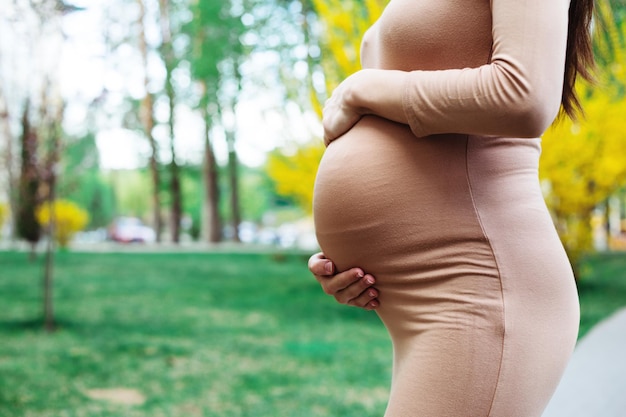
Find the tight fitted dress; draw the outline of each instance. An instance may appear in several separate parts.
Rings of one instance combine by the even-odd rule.
[[[386,417],[539,417],[555,389],[573,349],[577,337],[579,314],[578,299],[572,271],[544,202],[538,179],[539,137],[557,116],[562,92],[569,7],[568,0],[391,0],[378,21],[365,34],[362,45],[362,67],[394,70],[404,81],[402,103],[408,124],[397,123],[375,116],[364,116],[355,126],[328,146],[320,164],[314,192],[314,217],[318,241],[324,253],[341,271],[357,266],[376,277],[381,303],[377,311],[392,338],[394,356],[392,382]]]

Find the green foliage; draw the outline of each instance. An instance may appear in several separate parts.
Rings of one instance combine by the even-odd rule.
[[[232,1],[207,1],[195,0],[190,6],[192,19],[182,27],[182,32],[189,37],[189,50],[186,56],[189,60],[192,77],[202,83],[204,90],[199,105],[205,108],[211,104],[215,104],[218,97],[223,70],[220,66],[225,60],[234,59],[244,53],[240,37],[244,34],[245,28],[239,15],[232,15]]]
[[[116,205],[114,214],[133,216],[145,219],[149,218],[151,205],[149,185],[150,181],[149,172],[145,170],[135,171],[126,171],[121,170],[108,173],[105,179],[107,186],[114,192]],[[273,186],[265,173],[262,169],[242,166],[240,182],[242,214],[242,219],[257,222],[261,221],[264,213],[271,208],[276,197],[273,191]],[[203,172],[202,166],[185,165],[180,166],[183,203],[183,217],[188,217],[192,220],[191,228],[185,231],[195,238],[199,237],[205,194]],[[224,192],[220,209],[222,218],[230,219],[229,193],[226,175],[220,175]],[[169,203],[169,196],[164,186],[162,190],[162,204],[166,207]]]
[[[88,228],[95,229],[109,225],[115,214],[115,198],[113,189],[101,172],[99,167],[98,154],[94,135],[90,133],[84,137],[70,140],[65,147],[63,155],[63,172],[59,179],[58,195],[75,202],[86,209],[90,215]]]
[[[273,185],[264,169],[245,166],[241,166],[239,183],[240,195],[241,216],[243,220],[255,222],[260,222],[267,211],[273,209],[276,197]],[[230,202],[231,192],[225,170],[228,168],[224,167],[221,176],[221,188],[223,192],[220,209],[222,218],[228,221],[232,219]]]
[[[595,254],[591,256],[585,256],[581,261],[581,276],[578,282],[578,289],[580,296],[581,312],[580,337],[584,336],[595,324],[626,306],[626,254],[618,253]]]
[[[264,170],[260,168],[256,168],[242,167],[240,182],[241,196],[242,218],[251,221],[258,223],[262,221],[264,214],[268,212],[275,205],[276,197],[272,182]]]
[[[144,219],[148,218],[151,212],[151,191],[152,189],[150,175],[147,170],[117,170],[107,173],[106,178],[107,182],[113,190],[116,206],[115,214],[120,215],[139,217]]]
[[[199,238],[201,230],[203,201],[205,193],[203,189],[202,167],[196,166],[181,166],[181,181],[183,208],[183,213],[191,219],[190,229],[187,231],[195,241]]]

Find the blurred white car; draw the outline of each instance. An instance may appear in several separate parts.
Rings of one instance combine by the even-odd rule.
[[[156,241],[156,233],[151,227],[147,226],[139,219],[135,217],[119,217],[114,220],[108,230],[108,236],[111,240],[122,243],[151,243]]]

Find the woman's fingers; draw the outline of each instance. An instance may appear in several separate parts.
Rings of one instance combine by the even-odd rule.
[[[312,274],[316,276],[331,276],[334,274],[335,270],[334,264],[329,260],[320,252],[313,255],[309,258],[308,267]]]
[[[343,272],[335,273],[336,269],[335,265],[321,253],[317,253],[310,257],[308,264],[309,269],[321,285],[325,293],[334,297],[339,303],[358,307],[370,310],[379,307],[378,290],[373,287],[375,283],[375,279],[372,275],[366,274],[359,268],[353,268]]]
[[[373,276],[368,274],[364,274],[360,268],[353,268],[330,277],[328,276],[316,276],[326,294],[333,296],[339,303],[358,307],[371,309],[378,307],[378,291],[373,287],[375,280]]]
[[[316,278],[322,287],[325,293],[336,297],[338,301],[345,304],[351,299],[359,295],[367,286],[371,286],[372,284],[367,285],[363,271],[359,268],[355,268],[341,272],[331,276],[316,276]]]
[[[335,295],[336,300],[341,303],[370,310],[379,307],[379,302],[378,298],[379,293],[377,289],[372,286],[375,282],[374,278],[370,275],[366,275],[365,277],[349,286]]]

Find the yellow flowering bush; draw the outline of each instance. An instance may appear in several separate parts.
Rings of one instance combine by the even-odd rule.
[[[540,174],[545,188],[546,200],[555,218],[562,240],[574,263],[583,253],[592,249],[592,214],[595,207],[602,203],[626,184],[626,94],[626,22],[619,24],[612,19],[609,5],[605,0],[598,2],[599,10],[605,22],[600,33],[596,33],[595,44],[600,62],[597,86],[579,82],[578,91],[586,116],[575,122],[565,118],[550,128],[543,137],[543,149],[540,167]]]
[[[346,77],[361,69],[360,60],[360,45],[362,37],[366,30],[378,19],[389,0],[371,0],[357,1],[335,0],[312,0],[313,6],[323,27],[322,32],[325,36],[321,39],[322,55],[321,65],[326,83],[326,89],[325,96],[328,97],[334,88]],[[325,97],[320,98],[316,93],[312,91],[312,102],[315,110],[321,117],[322,104]]]
[[[89,220],[89,216],[87,212],[76,204],[67,200],[57,200],[51,205],[48,203],[44,204],[37,209],[36,215],[38,222],[45,228],[49,228],[51,221],[51,215],[54,214],[54,237],[56,242],[62,247],[67,247],[72,238],[77,232],[82,230],[87,224]]]
[[[0,230],[1,230],[7,217],[8,217],[9,209],[7,204],[5,203],[0,203]]]
[[[269,155],[267,166],[267,170],[269,177],[273,180],[276,185],[276,192],[280,195],[292,198],[305,212],[310,214],[312,210],[313,188],[318,166],[324,150],[323,146],[313,143],[298,148],[293,155],[287,155],[283,152],[275,151]]]
[[[0,225],[2,225],[3,224],[8,213],[8,205],[5,203],[0,202]]]

